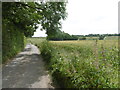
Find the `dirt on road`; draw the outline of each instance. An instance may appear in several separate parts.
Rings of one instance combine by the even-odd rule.
[[[12,61],[5,65],[2,69],[2,88],[53,88],[54,90],[54,86],[52,86],[52,83],[50,75],[49,75],[47,70],[45,69],[45,65],[39,51],[39,49],[35,46],[31,44],[27,44],[24,50],[25,51],[23,51],[16,56]]]

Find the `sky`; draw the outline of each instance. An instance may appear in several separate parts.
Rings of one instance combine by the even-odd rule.
[[[62,21],[62,28],[61,30],[65,32],[70,34],[71,35],[78,35],[95,34],[104,34],[111,33],[109,34],[118,33],[118,3],[120,0],[68,0],[67,6],[66,7],[68,15],[66,19],[67,20]],[[33,37],[41,37],[48,36],[45,33],[45,31],[40,31],[41,25],[35,32]]]

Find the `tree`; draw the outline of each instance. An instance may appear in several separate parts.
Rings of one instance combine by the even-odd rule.
[[[46,34],[51,37],[53,36],[51,35],[57,34],[55,33],[59,32],[60,28],[61,28],[61,24],[60,20],[63,19],[64,20],[65,19],[67,14],[66,13],[66,7],[65,9],[66,5],[66,4],[62,2],[48,2],[50,3],[45,3],[43,8],[42,9],[44,16],[44,18],[42,18],[41,24],[44,30],[46,30]]]
[[[38,22],[39,23],[40,23],[39,18],[40,20],[40,15],[38,14],[37,13],[35,8],[34,8],[36,4],[33,2],[23,3],[25,2],[4,2],[2,5],[3,9],[2,7],[3,14],[2,12],[3,16],[2,14],[3,18],[3,24],[7,24],[8,25],[10,24],[19,30],[23,33],[24,33],[25,36],[32,36],[34,31],[36,30]]]
[[[31,2],[3,2],[2,5],[2,31],[3,29],[2,36],[3,40],[2,41],[2,46],[3,62],[4,62],[8,59],[15,55],[17,52],[21,51],[24,47],[24,36],[29,37],[31,37],[33,35],[37,28],[37,24],[41,24],[42,28],[43,29],[47,31],[48,36],[52,36],[57,30],[60,30],[61,26],[60,20],[63,19],[65,19],[66,15],[65,8],[65,3],[60,2],[56,2],[52,3],[51,2],[47,3]]]
[[[2,5],[3,9],[2,7],[3,14],[2,12],[3,20],[3,24],[7,24],[7,25],[11,24],[23,32],[25,36],[32,36],[37,28],[37,24],[41,24],[42,28],[42,29],[46,30],[46,33],[49,37],[49,35],[53,35],[55,32],[61,28],[61,24],[60,20],[63,19],[65,19],[66,15],[66,8],[65,10],[66,4],[63,2],[48,2],[44,3],[30,2],[4,2]]]
[[[106,35],[100,35],[99,38],[99,40],[104,40],[105,36]]]

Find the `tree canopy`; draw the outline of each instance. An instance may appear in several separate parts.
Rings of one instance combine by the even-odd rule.
[[[58,30],[60,30],[61,26],[61,19],[65,19],[67,14],[66,13],[66,8],[65,10],[66,4],[67,3],[61,2],[46,2],[44,3],[40,2],[42,3],[36,2],[6,2],[2,3],[2,12],[3,10],[2,17],[3,15],[2,21],[4,25],[12,25],[22,32],[23,32],[26,37],[31,37],[34,33],[38,27],[38,26],[36,25],[41,24],[43,30],[46,30],[46,34],[50,36],[51,35],[56,34],[54,33]]]

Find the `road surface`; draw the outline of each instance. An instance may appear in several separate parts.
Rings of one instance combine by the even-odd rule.
[[[7,64],[4,67],[3,65],[2,71],[3,69],[2,74],[2,88],[55,88],[51,85],[52,83],[51,78],[49,74],[48,75],[48,71],[45,68],[43,60],[40,54],[39,49],[35,46],[31,44],[27,44],[24,50],[25,51],[23,51],[17,55],[16,56],[16,57]]]

